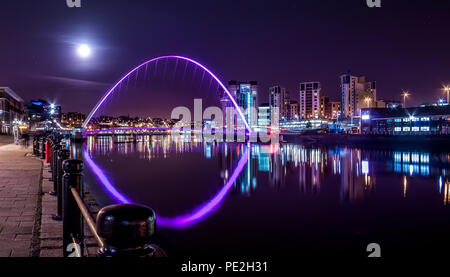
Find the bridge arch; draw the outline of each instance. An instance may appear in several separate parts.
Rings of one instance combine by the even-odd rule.
[[[216,75],[212,72],[205,66],[198,62],[192,59],[186,57],[173,55],[168,55],[166,56],[162,56],[151,59],[141,64],[130,71],[121,78],[110,90],[106,92],[89,114],[82,126],[84,129],[87,126],[92,118],[110,95],[112,95],[116,88],[125,80],[130,76],[137,71],[142,67],[159,60],[168,59],[174,59],[183,60],[190,63],[197,65],[210,75],[220,86],[227,94],[231,100],[239,115],[242,119],[248,131],[251,132],[251,129],[245,117],[234,98],[226,87]]]

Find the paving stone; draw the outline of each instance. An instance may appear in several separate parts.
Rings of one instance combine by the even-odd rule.
[[[63,241],[60,239],[43,239],[41,242],[41,248],[57,248],[61,249],[63,245]]]
[[[42,164],[37,158],[26,156],[27,153],[31,152],[31,148],[25,149],[15,145],[5,145],[0,147],[0,257],[27,257],[30,255],[32,232],[35,220],[38,195],[40,182],[40,177]]]
[[[39,257],[62,257],[62,250],[60,249],[41,249]]]

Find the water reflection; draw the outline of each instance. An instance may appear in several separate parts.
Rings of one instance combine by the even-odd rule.
[[[450,191],[448,177],[448,170],[450,158],[449,153],[434,154],[426,152],[408,152],[374,151],[345,148],[309,148],[299,145],[292,144],[268,145],[252,144],[249,152],[244,150],[247,145],[219,143],[200,141],[194,137],[188,136],[177,137],[153,135],[149,136],[119,137],[115,138],[106,136],[101,137],[89,137],[87,144],[87,151],[98,156],[107,156],[114,152],[124,156],[136,152],[141,160],[163,159],[172,158],[186,152],[194,152],[203,153],[204,159],[217,161],[220,172],[220,178],[223,185],[227,183],[237,162],[245,152],[248,156],[248,162],[235,182],[231,193],[249,197],[257,190],[260,178],[267,178],[267,182],[272,189],[279,190],[287,186],[297,186],[299,193],[312,196],[320,194],[324,181],[334,177],[340,184],[340,201],[350,203],[360,201],[375,193],[378,180],[380,176],[389,181],[392,185],[401,187],[402,197],[407,199],[410,181],[418,178],[429,182],[431,178],[437,181],[444,206],[448,204]]]

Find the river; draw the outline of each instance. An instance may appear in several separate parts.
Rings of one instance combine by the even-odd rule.
[[[90,137],[83,145],[75,145],[75,154],[86,160],[85,185],[100,206],[123,202],[139,203],[153,208],[158,215],[156,241],[171,256],[282,256],[294,252],[301,256],[331,256],[343,253],[358,256],[367,256],[366,247],[369,243],[378,243],[385,252],[399,255],[440,245],[450,247],[450,153],[379,151],[341,147],[307,147],[297,144],[268,145],[239,143],[213,143],[196,141],[190,137],[176,139],[170,136],[139,136],[137,143],[114,143],[109,136]]]

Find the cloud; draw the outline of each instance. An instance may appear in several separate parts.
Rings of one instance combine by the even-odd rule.
[[[107,83],[88,80],[77,79],[65,77],[56,76],[48,75],[33,75],[32,77],[36,79],[45,80],[51,82],[63,84],[66,86],[75,87],[80,87],[87,88],[85,87],[95,88],[99,88],[103,89],[111,86],[111,84]]]

